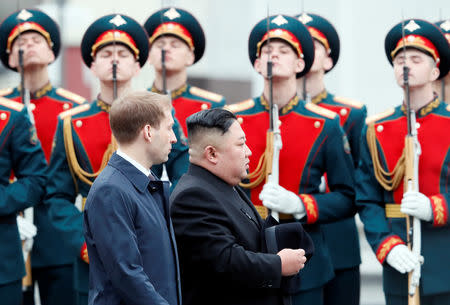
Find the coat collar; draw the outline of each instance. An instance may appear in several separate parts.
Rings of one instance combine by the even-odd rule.
[[[318,104],[320,103],[326,99],[328,94],[326,90],[324,90],[317,95],[312,98],[311,101],[314,104]]]
[[[434,109],[438,108],[440,104],[439,98],[438,98],[436,94],[431,101],[426,105],[421,108],[416,112],[416,116],[419,117],[423,117],[434,111]],[[401,108],[402,113],[406,115],[406,108],[404,104],[402,104],[400,110]]]
[[[190,87],[189,85],[185,84],[179,88],[171,91],[171,96],[172,100],[174,100],[179,97],[187,91]],[[161,94],[166,94],[162,91],[157,89],[154,84],[153,85],[150,90],[150,91]]]
[[[97,107],[103,111],[107,112],[109,113],[111,106],[111,105],[100,99],[100,97],[99,95],[96,101],[96,103]]]
[[[108,164],[118,170],[131,181],[131,182],[141,193],[145,192],[150,182],[150,178],[146,176],[133,165],[129,162],[120,156],[115,152],[111,157]],[[152,183],[158,182],[162,181],[158,180],[156,181],[152,181]]]
[[[38,99],[45,95],[49,93],[53,88],[50,82],[49,82],[41,88],[39,89],[35,92],[31,92],[30,94],[32,99]],[[21,94],[22,88],[20,84],[19,85],[17,88],[17,89]]]
[[[233,186],[227,183],[223,180],[208,170],[198,165],[190,163],[188,169],[187,174],[195,176],[199,176],[205,179],[218,188],[222,190],[229,191],[233,191]]]
[[[198,177],[199,176],[215,186],[218,190],[225,193],[230,192],[236,192],[247,204],[253,211],[257,218],[256,220],[252,219],[259,228],[262,224],[262,221],[256,209],[253,204],[247,196],[238,186],[234,187],[235,186],[230,185],[206,169],[200,166],[191,163],[186,174]]]
[[[299,98],[296,94],[285,106],[280,109],[279,110],[280,114],[283,115],[284,115],[291,111],[294,107],[298,105],[300,99]],[[260,97],[261,106],[262,104],[266,110],[269,111],[270,109],[269,101],[267,101],[263,94]]]

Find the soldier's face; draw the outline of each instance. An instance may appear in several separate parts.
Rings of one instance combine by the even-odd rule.
[[[395,77],[397,82],[399,86],[403,87],[403,67],[406,65],[409,69],[408,78],[409,76],[409,84],[411,88],[421,87],[430,83],[437,79],[439,75],[439,69],[437,68],[433,58],[418,50],[412,49],[406,49],[406,51],[402,51],[396,55],[393,61],[394,71]]]
[[[217,157],[219,169],[222,179],[231,185],[236,185],[247,176],[247,171],[249,167],[249,157],[251,156],[251,152],[246,143],[246,139],[245,134],[240,125],[236,120],[230,127],[228,131],[222,136],[221,144],[217,148]]]
[[[133,53],[125,46],[121,44],[112,45],[112,44],[100,49],[96,54],[90,68],[94,75],[102,82],[111,82],[113,78],[113,62],[116,61],[117,65],[116,76],[118,82],[128,82],[139,73],[140,69],[139,63],[136,60]]]
[[[279,79],[286,79],[294,77],[295,78],[296,73],[301,72],[304,68],[304,61],[300,59],[289,44],[281,40],[271,40],[270,42],[263,45],[260,56],[256,60],[254,66],[255,70],[266,78],[267,76],[267,63],[270,56],[273,64],[272,69],[272,73],[274,80]]]
[[[21,34],[13,43],[11,53],[9,57],[9,65],[14,68],[19,68],[19,49],[23,50],[24,67],[26,70],[29,69],[46,66],[55,60],[53,52],[48,44],[46,39],[40,34],[36,32],[30,31]]]
[[[185,42],[178,38],[170,35],[165,35],[167,36],[162,36],[156,39],[153,43],[150,50],[149,57],[150,64],[153,65],[156,71],[161,72],[162,70],[162,50],[165,49],[165,64],[167,73],[177,73],[183,71],[188,67],[193,64],[195,56],[193,52]]]
[[[173,131],[173,127],[174,121],[170,109],[165,111],[165,115],[160,123],[159,128],[151,128],[151,139],[149,151],[149,156],[152,160],[152,164],[159,164],[167,161],[170,152],[173,144],[177,142],[176,137]]]
[[[328,54],[323,44],[316,40],[314,40],[315,54],[313,65],[308,73],[314,73],[321,72],[323,73],[331,68],[333,64],[331,59]]]

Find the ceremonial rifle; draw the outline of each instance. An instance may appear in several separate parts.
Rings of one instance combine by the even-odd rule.
[[[165,45],[163,45],[161,49],[161,57],[162,77],[162,90],[163,94],[168,94],[171,100],[171,94],[167,88],[167,84],[166,67],[165,57],[166,55]],[[160,15],[161,23],[161,27],[163,24],[163,13],[161,9]],[[163,9],[163,0],[161,2],[161,6]]]
[[[21,93],[21,100],[25,107],[30,121],[34,129],[35,121],[33,113],[30,107],[30,94],[29,90],[25,87],[24,64],[24,51],[21,45],[21,41],[20,41],[22,33],[20,23],[20,12],[17,16],[18,24],[18,29],[19,33],[16,39],[19,46],[18,54],[19,66],[20,79]],[[25,263],[26,274],[22,280],[22,290],[25,292],[30,291],[32,287],[31,260],[31,255],[30,255],[33,244],[33,238],[27,238],[22,242],[22,246],[23,256]],[[34,226],[34,211],[33,206],[24,210],[23,215],[18,217],[24,217],[23,221],[28,222]],[[19,220],[18,225],[23,222]],[[19,8],[20,10],[20,4],[18,1]],[[26,226],[26,223],[21,224]]]
[[[404,25],[404,17],[402,23],[403,54],[404,58],[403,73],[404,97],[406,106],[407,128],[407,134],[405,138],[405,166],[404,187],[404,191],[419,191],[418,174],[419,157],[421,153],[421,149],[417,134],[415,110],[411,108],[410,99],[409,76],[409,68],[407,65]],[[420,258],[421,244],[421,224],[419,218],[406,215],[407,244],[409,249]],[[408,274],[408,305],[420,305],[419,287],[421,267],[420,264]]]
[[[266,148],[259,161],[257,167],[253,172],[248,174],[247,179],[257,178],[253,181],[248,183],[239,183],[243,187],[252,189],[259,185],[264,180],[279,184],[279,157],[282,146],[282,141],[279,126],[279,115],[278,106],[273,101],[273,86],[272,69],[273,65],[271,57],[270,40],[270,27],[269,6],[267,6],[267,46],[269,51],[267,65],[267,77],[269,84],[269,94],[268,98],[269,106],[269,128],[266,135]],[[270,213],[274,219],[279,220],[279,213],[271,210]],[[262,217],[265,218],[267,210],[266,208],[263,213],[260,212]]]
[[[112,71],[113,91],[113,101],[116,100],[117,96],[117,69],[116,50],[116,28],[114,22],[113,25],[113,54]]]
[[[272,69],[273,65],[271,57],[270,36],[270,29],[269,6],[267,8],[267,32],[268,36],[267,41],[268,50],[269,50],[267,65],[267,76],[269,83],[269,106],[270,108],[269,113],[270,123],[267,138],[272,137],[272,140],[269,142],[272,146],[272,158],[268,159],[269,164],[268,169],[267,176],[266,180],[274,183],[279,184],[279,161],[280,151],[282,147],[282,142],[281,135],[279,127],[279,115],[278,106],[273,101],[273,76]],[[270,211],[272,217],[279,221],[279,216],[278,212]]]
[[[309,102],[311,101],[311,97],[310,94],[307,93],[307,83],[306,74],[305,74],[302,79],[302,97],[305,102]],[[304,12],[304,1],[302,0],[301,3],[301,14],[305,13]]]

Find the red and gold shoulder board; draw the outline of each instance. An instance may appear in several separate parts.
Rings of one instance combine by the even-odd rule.
[[[306,103],[305,106],[305,108],[317,114],[321,115],[330,119],[334,119],[337,115],[336,113],[330,110],[324,108],[312,103]]]
[[[214,102],[220,102],[222,101],[224,97],[222,95],[218,94],[196,87],[192,86],[189,91],[190,93],[190,94],[204,98],[210,100]]]
[[[253,99],[249,99],[238,103],[227,105],[223,108],[231,112],[235,113],[239,112],[252,108],[255,104]]]
[[[85,98],[79,95],[65,89],[61,88],[57,88],[56,91],[57,94],[74,102],[78,104],[83,104],[86,100]]]
[[[350,106],[354,108],[360,109],[364,107],[364,104],[361,102],[351,99],[344,97],[335,96],[334,99],[337,102],[345,105]]]
[[[366,118],[366,124],[368,125],[386,117],[391,115],[396,111],[394,110],[396,109],[392,108],[387,109],[387,110],[377,114],[370,116]]]
[[[90,109],[91,105],[89,104],[82,104],[84,105],[77,106],[73,108],[60,113],[59,116],[60,119],[65,119],[66,117],[70,117],[72,116],[88,110]]]
[[[21,112],[24,107],[24,105],[22,103],[16,102],[12,100],[6,98],[0,97],[0,104],[10,109],[11,109]]]

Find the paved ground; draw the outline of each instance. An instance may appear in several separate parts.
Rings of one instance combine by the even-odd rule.
[[[360,269],[361,273],[361,294],[360,305],[385,305],[384,294],[382,288],[382,268],[380,264],[377,260],[372,250],[366,240],[363,232],[363,228],[362,224],[357,217],[357,223],[359,232],[362,262]]]

